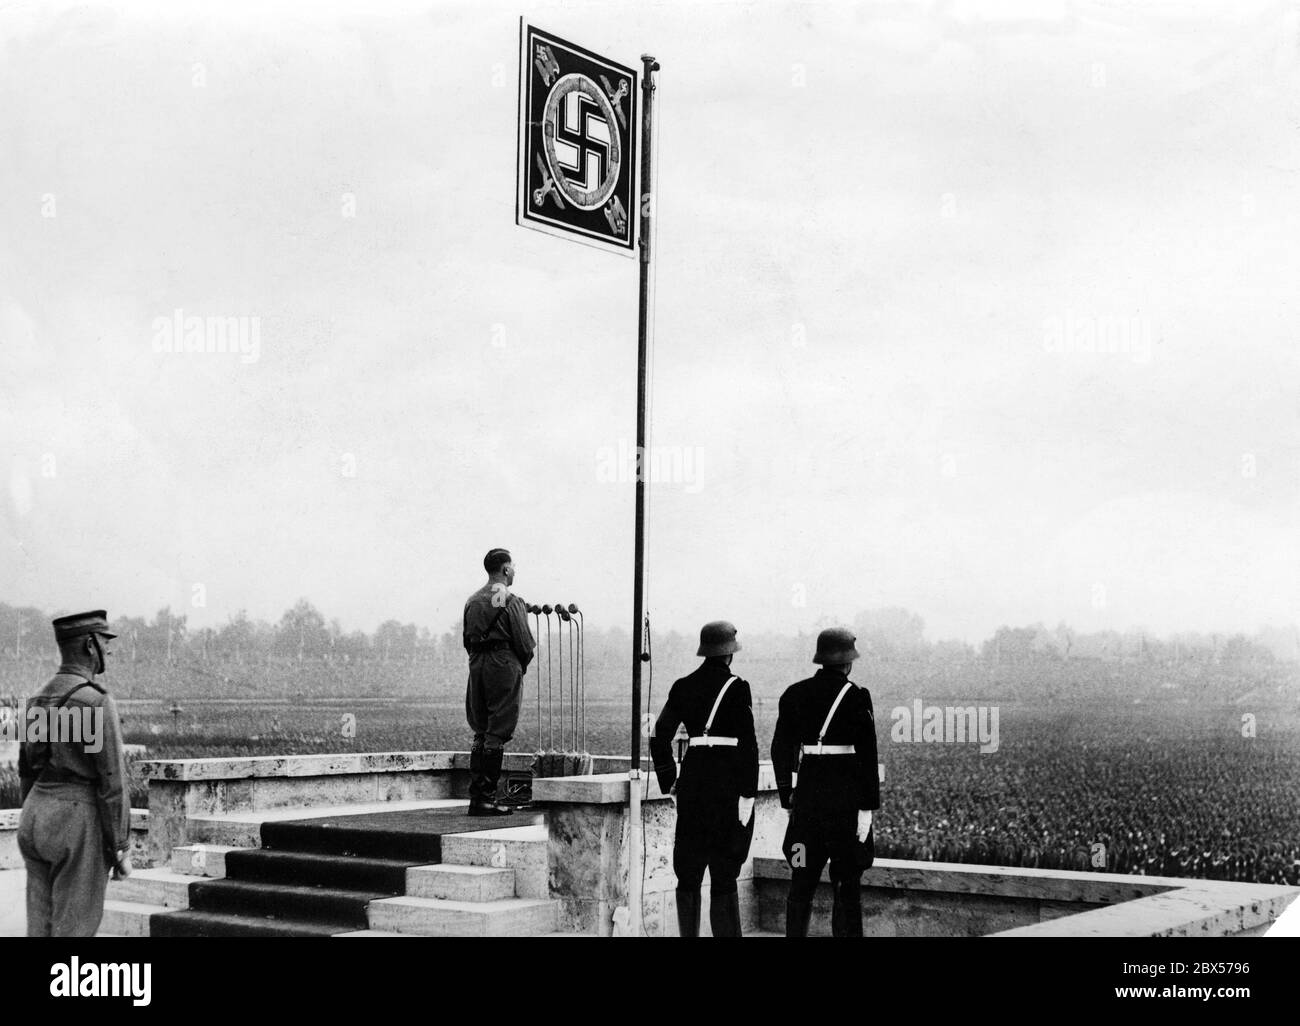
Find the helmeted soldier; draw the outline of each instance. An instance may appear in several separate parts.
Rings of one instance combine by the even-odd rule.
[[[27,704],[24,714],[26,738],[20,748],[19,769],[22,802],[18,841],[27,872],[27,923],[29,936],[93,937],[102,919],[108,876],[120,879],[130,874],[129,794],[119,716],[113,699],[95,678],[105,670],[108,641],[116,636],[109,631],[105,610],[98,610],[54,619],[53,626],[62,661],[58,671]]]
[[[704,660],[694,672],[674,682],[654,728],[649,746],[661,792],[673,795],[677,811],[673,866],[677,878],[676,901],[680,936],[698,937],[701,908],[701,886],[706,867],[710,877],[710,924],[713,936],[741,936],[736,879],[748,853],[754,827],[753,810],[758,778],[758,754],[749,684],[731,672],[732,654],[740,649],[734,624],[717,620],[702,627],[697,655]],[[672,753],[672,742],[679,724],[684,724],[690,735],[679,777]]]
[[[869,692],[848,680],[853,660],[859,657],[854,634],[846,628],[828,628],[819,634],[814,662],[822,667],[813,677],[791,685],[781,696],[770,754],[781,804],[790,814],[782,850],[793,871],[787,903],[786,936],[807,936],[813,894],[828,860],[833,893],[832,934],[836,936],[862,936],[860,876],[874,861],[872,811],[879,808],[879,785],[873,708]]]
[[[467,813],[472,816],[510,815],[512,809],[494,802],[506,745],[514,735],[521,707],[523,673],[534,654],[535,642],[526,619],[526,603],[508,591],[516,573],[512,558],[507,549],[497,548],[488,552],[483,562],[489,581],[469,598],[464,606],[463,641],[470,660],[466,699],[467,720],[473,735],[470,758],[470,805]]]

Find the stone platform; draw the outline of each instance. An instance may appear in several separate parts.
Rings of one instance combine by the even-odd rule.
[[[274,916],[281,903],[336,935],[610,935],[624,919],[632,873],[641,882],[644,932],[654,937],[676,934],[672,853],[676,811],[649,774],[629,782],[626,758],[597,757],[595,774],[532,780],[534,808],[524,815],[497,820],[467,820],[468,752],[406,752],[161,762],[150,764],[147,868],[114,888],[104,931],[128,935],[149,932],[152,916],[215,903],[214,915],[253,910]],[[867,931],[881,935],[1242,936],[1263,934],[1300,893],[1298,888],[1134,876],[881,860],[864,877]],[[780,934],[788,871],[779,853],[787,815],[780,809],[769,763],[760,767],[753,842],[739,879],[742,928],[747,936]],[[630,786],[640,787],[644,858],[630,865]],[[527,774],[533,756],[518,753],[507,757],[507,774]],[[213,889],[205,882],[228,880],[238,885]],[[272,895],[269,885],[299,888]]]

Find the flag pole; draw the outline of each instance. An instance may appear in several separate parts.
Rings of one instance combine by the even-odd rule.
[[[652,179],[652,104],[655,85],[653,76],[660,66],[651,55],[643,54],[640,192],[638,346],[637,423],[636,446],[633,629],[631,768],[629,772],[629,864],[628,891],[629,931],[633,937],[642,933],[642,880],[640,871],[643,843],[641,816],[641,666],[647,656],[644,650],[644,565],[646,446],[647,327],[651,258]]]

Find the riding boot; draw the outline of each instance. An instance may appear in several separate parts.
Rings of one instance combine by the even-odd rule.
[[[856,879],[834,881],[833,890],[832,935],[838,937],[863,937],[860,881]]]
[[[786,907],[786,937],[807,937],[812,908],[811,901],[800,902],[787,898]]]
[[[482,752],[479,774],[471,785],[471,800],[467,815],[472,816],[510,816],[513,810],[495,803],[496,788],[501,772],[504,753],[503,749],[487,749]],[[473,767],[473,753],[471,753],[471,767]]]
[[[676,891],[676,904],[680,937],[698,937],[701,911],[701,894],[699,888],[691,889],[678,887]]]
[[[484,797],[483,786],[483,762],[484,750],[481,744],[477,744],[470,750],[469,771],[470,775],[469,792],[471,803],[480,800]]]
[[[742,937],[737,891],[732,891],[726,894],[710,893],[710,922],[713,937]]]

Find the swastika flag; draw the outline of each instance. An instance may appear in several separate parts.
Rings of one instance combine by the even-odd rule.
[[[635,199],[638,77],[635,71],[521,21],[520,102],[516,218],[518,224],[632,256],[634,252],[638,209]]]

